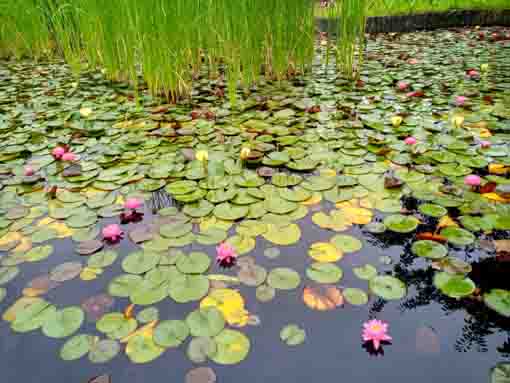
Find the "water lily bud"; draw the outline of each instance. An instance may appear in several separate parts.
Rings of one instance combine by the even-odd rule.
[[[248,159],[251,153],[251,149],[246,147],[244,147],[241,149],[240,156],[241,160],[245,160]]]
[[[415,145],[417,143],[417,139],[413,137],[408,137],[404,140],[405,144],[410,145]]]
[[[469,175],[465,177],[464,182],[466,185],[471,186],[479,186],[481,183],[481,179],[479,176],[475,175]]]
[[[24,169],[24,175],[28,177],[34,175],[35,171],[31,166],[26,166]]]
[[[201,151],[197,151],[195,157],[197,161],[203,162],[208,161],[208,152],[204,150],[199,150]]]
[[[464,106],[468,98],[464,96],[457,96],[455,99],[455,104],[458,106]]]
[[[403,121],[403,118],[400,116],[393,116],[391,119],[392,125],[396,128],[400,126]]]
[[[481,64],[480,69],[483,72],[487,72],[489,69],[489,64],[487,63],[483,63],[485,64]]]
[[[397,87],[400,91],[404,91],[408,89],[409,88],[409,84],[403,81],[401,81],[397,83]]]
[[[459,128],[463,126],[464,122],[464,117],[460,115],[456,115],[458,116],[454,116],[453,121],[454,126],[457,128]]]
[[[488,141],[485,140],[480,142],[481,148],[486,149],[491,147],[491,143],[492,142]]]

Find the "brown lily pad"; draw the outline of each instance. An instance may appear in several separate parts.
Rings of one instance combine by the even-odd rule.
[[[107,294],[100,294],[88,298],[83,301],[81,305],[82,308],[86,314],[88,320],[94,322],[98,320],[113,306],[114,302],[114,298]]]
[[[90,240],[88,241],[80,242],[76,248],[76,252],[81,255],[86,256],[86,255],[90,255],[102,249],[104,245],[102,241],[98,240]]]

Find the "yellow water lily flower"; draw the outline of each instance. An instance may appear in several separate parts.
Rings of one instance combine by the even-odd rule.
[[[489,69],[489,64],[487,63],[483,63],[482,65],[481,63],[480,70],[483,72],[487,72]]]
[[[208,161],[208,152],[205,150],[199,150],[201,151],[197,151],[195,155],[196,160],[203,162]]]
[[[399,127],[402,123],[403,122],[403,118],[400,116],[393,116],[391,119],[392,124],[395,128]]]

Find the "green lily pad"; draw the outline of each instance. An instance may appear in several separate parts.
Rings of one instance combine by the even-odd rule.
[[[129,297],[132,303],[138,305],[149,305],[157,303],[163,300],[167,297],[168,291],[168,283],[156,281],[151,280],[147,278],[137,285],[137,288],[133,291],[131,293]]]
[[[244,334],[236,330],[225,329],[213,338],[217,346],[217,350],[215,354],[211,356],[211,359],[218,364],[226,365],[237,364],[246,358],[250,349],[250,341]]]
[[[123,259],[122,264],[122,268],[125,272],[133,274],[142,274],[152,269],[159,263],[161,256],[159,253],[142,251],[137,251],[132,253]]]
[[[268,302],[274,299],[276,291],[274,288],[264,284],[259,286],[258,286],[256,290],[256,299],[261,302]]]
[[[87,263],[88,267],[97,268],[104,268],[109,266],[114,263],[118,256],[116,252],[112,250],[105,250],[92,255],[87,259]]]
[[[448,213],[447,209],[439,205],[431,204],[426,203],[428,204],[421,204],[418,208],[419,211],[423,214],[431,217],[438,218],[443,216],[447,214]]]
[[[142,364],[150,362],[158,358],[165,350],[164,348],[157,345],[152,337],[145,336],[144,334],[137,334],[132,337],[129,340],[126,347],[126,354],[130,360],[132,362],[136,364]]]
[[[348,235],[339,234],[334,236],[330,239],[330,243],[332,243],[336,248],[340,250],[344,253],[352,253],[358,251],[362,248],[362,242],[358,239],[352,236]]]
[[[360,279],[365,280],[370,280],[377,276],[378,273],[376,268],[370,264],[366,264],[366,265],[358,267],[354,267],[353,270],[354,274]]]
[[[20,270],[17,266],[7,266],[5,267],[0,267],[0,285],[2,285],[6,284],[16,277],[19,274]]]
[[[503,362],[496,364],[497,365],[490,369],[490,383],[510,383],[510,363],[508,363]]]
[[[407,216],[398,214],[388,216],[384,220],[384,225],[390,230],[399,233],[409,233],[413,231],[418,227],[419,221],[416,217],[412,216]]]
[[[474,235],[468,231],[457,227],[447,227],[441,230],[440,235],[446,237],[448,242],[458,246],[464,246],[469,245],[473,243],[475,239]]]
[[[109,362],[111,360],[120,352],[120,346],[118,342],[114,340],[105,339],[99,341],[92,346],[89,352],[88,357],[89,361],[92,363],[100,364]]]
[[[223,314],[215,307],[205,307],[191,312],[186,318],[186,323],[190,330],[191,336],[204,337],[213,337],[220,333],[225,328],[225,320]]]
[[[182,212],[187,215],[193,218],[199,218],[204,217],[208,215],[213,211],[214,207],[214,205],[209,202],[205,200],[200,201],[192,204],[188,204],[183,208]]]
[[[136,329],[137,325],[136,319],[132,318],[126,318],[123,313],[114,312],[112,313],[108,313],[102,316],[96,324],[97,330],[104,333],[111,339],[120,339],[128,335]]]
[[[68,262],[61,264],[54,268],[50,273],[50,280],[57,282],[62,282],[66,281],[71,280],[78,276],[82,270],[83,266],[82,266],[81,262]]]
[[[138,275],[125,274],[114,278],[109,284],[108,288],[108,292],[111,296],[122,297],[129,297],[138,287],[142,282],[143,278]]]
[[[66,341],[60,350],[60,356],[62,360],[69,361],[78,360],[87,354],[90,350],[93,344],[94,336],[85,334],[80,334],[72,337]]]
[[[160,233],[162,237],[169,238],[178,238],[183,236],[191,232],[192,228],[192,224],[188,222],[177,221],[169,224],[162,225],[160,228]]]
[[[271,270],[267,278],[267,284],[271,287],[276,289],[287,290],[291,290],[296,289],[299,285],[301,281],[299,274],[295,271],[291,269],[287,268],[276,268]]]
[[[306,270],[306,274],[308,278],[319,283],[331,284],[336,283],[342,278],[343,274],[343,270],[334,264],[330,263],[323,263],[317,262],[311,264]]]
[[[35,247],[25,253],[24,258],[29,262],[37,262],[43,260],[47,258],[53,253],[54,249],[52,245],[45,245],[41,246]]]
[[[211,262],[210,257],[206,254],[202,252],[192,252],[188,255],[182,254],[178,257],[176,261],[176,265],[179,271],[186,274],[199,274],[203,273],[209,269]]]
[[[187,325],[184,321],[180,320],[166,320],[157,325],[154,331],[154,340],[156,344],[162,347],[173,348],[177,347],[185,341],[188,336],[190,331]]]
[[[136,316],[137,321],[140,323],[145,324],[159,319],[159,310],[155,307],[149,307],[139,312]]]
[[[301,329],[298,325],[294,324],[289,324],[282,328],[280,332],[280,339],[286,344],[290,346],[294,346],[302,344],[306,338],[306,333],[304,329]]]
[[[345,288],[342,292],[342,294],[345,299],[348,303],[352,305],[359,306],[367,304],[369,299],[368,295],[362,290],[358,288]]]
[[[484,301],[487,306],[501,315],[505,317],[510,317],[510,291],[501,289],[493,289],[488,292],[484,294]]]
[[[220,204],[215,207],[213,213],[215,217],[222,220],[233,221],[238,220],[246,216],[249,212],[249,208],[245,206],[232,205],[232,204],[226,202],[221,204]]]
[[[468,278],[463,275],[457,275],[451,274],[444,272],[439,272],[435,274],[433,282],[436,287],[444,294],[452,298],[460,298],[471,295],[475,290],[476,286],[472,280]]]
[[[437,260],[446,257],[448,252],[447,248],[443,245],[437,242],[429,240],[420,240],[413,243],[411,250],[416,256]]]
[[[189,344],[187,350],[187,355],[190,360],[194,363],[202,363],[206,362],[208,358],[212,358],[217,352],[218,346],[216,342],[213,338],[207,337],[198,337],[192,339]]]
[[[171,281],[168,291],[171,298],[178,303],[184,303],[199,300],[206,295],[209,289],[209,281],[207,277],[200,275],[186,275],[182,274]]]
[[[402,299],[407,293],[407,289],[404,283],[398,279],[394,277],[384,275],[386,276],[377,276],[371,279],[369,283],[369,287],[372,292],[376,295],[386,300],[395,300]]]
[[[47,336],[53,338],[63,338],[71,335],[80,328],[84,320],[84,311],[79,307],[67,307],[47,317],[45,322],[42,327],[42,332]]]

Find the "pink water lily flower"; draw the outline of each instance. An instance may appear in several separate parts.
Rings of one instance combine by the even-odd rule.
[[[388,334],[388,324],[382,321],[375,319],[365,322],[363,325],[362,338],[364,342],[372,342],[375,350],[379,350],[381,342],[386,341],[391,341],[392,339]]]
[[[484,140],[480,142],[481,148],[485,149],[490,148],[492,144],[490,143],[492,142]]]
[[[77,160],[77,156],[74,153],[70,152],[65,152],[61,157],[61,159],[62,161],[73,162]]]
[[[141,206],[142,208],[143,203],[140,199],[136,198],[129,198],[125,200],[124,207],[127,209],[135,210],[140,208]]]
[[[115,242],[121,239],[122,239],[123,233],[119,225],[115,224],[110,224],[103,228],[102,233],[104,239],[110,242]]]
[[[55,159],[60,160],[66,152],[65,148],[60,146],[56,146],[52,151],[52,155]]]
[[[408,137],[404,140],[405,144],[410,145],[415,145],[417,143],[417,139],[413,137]]]
[[[26,166],[24,169],[24,176],[28,176],[26,177],[33,176],[35,172],[35,171],[31,166]]]
[[[465,177],[464,182],[466,185],[471,186],[480,186],[481,182],[481,178],[479,176],[475,175],[469,175]]]
[[[471,69],[467,71],[467,75],[471,78],[475,78],[480,76],[479,72],[473,69]]]
[[[408,89],[409,88],[409,84],[407,82],[401,81],[397,83],[397,87],[400,91],[404,91]]]
[[[216,247],[217,254],[216,261],[223,267],[229,267],[234,265],[237,257],[238,256],[234,248],[229,243],[223,242]]]
[[[468,98],[464,96],[457,96],[455,99],[455,104],[458,106],[464,106]]]

